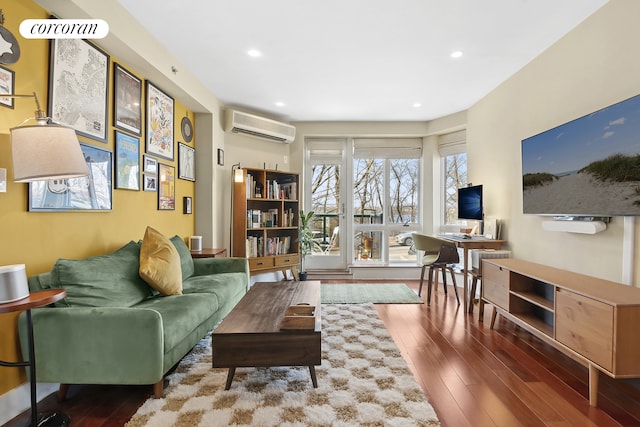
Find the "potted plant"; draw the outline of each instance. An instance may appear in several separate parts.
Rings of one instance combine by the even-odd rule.
[[[307,277],[307,273],[305,269],[305,259],[306,255],[310,254],[314,245],[313,237],[313,233],[310,227],[310,222],[314,214],[314,211],[310,211],[306,213],[302,210],[300,210],[298,229],[299,233],[297,240],[299,244],[299,250],[301,257],[301,270],[299,274],[299,280],[304,281]]]

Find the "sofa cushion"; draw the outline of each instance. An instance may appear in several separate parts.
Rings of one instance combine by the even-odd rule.
[[[185,338],[188,334],[210,318],[218,310],[219,304],[217,296],[213,294],[191,294],[187,295],[179,295],[163,297],[150,298],[137,305],[136,308],[145,308],[154,310],[158,312],[162,319],[164,342],[164,351],[167,352]]]
[[[215,294],[220,301],[234,300],[239,295],[246,293],[246,276],[238,273],[220,273],[216,274],[201,276],[193,276],[183,282],[183,294],[189,294],[193,293],[197,294],[208,293]]]
[[[147,226],[140,250],[140,263],[139,272],[141,277],[153,288],[165,296],[170,295],[178,295],[182,294],[182,275],[180,257],[176,248],[170,240],[153,228]]]
[[[143,300],[151,294],[151,290],[138,274],[140,247],[136,242],[132,241],[112,253],[78,260],[58,259],[52,268],[49,284],[41,283],[51,288],[64,288],[68,296],[55,304],[56,306],[113,307],[129,307],[138,303]]]
[[[194,263],[189,249],[182,238],[178,235],[174,235],[170,240],[174,245],[179,255],[182,272],[182,277],[183,281],[190,277],[194,274]]]

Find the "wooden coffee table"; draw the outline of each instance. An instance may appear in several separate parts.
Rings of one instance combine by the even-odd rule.
[[[295,281],[283,281],[279,282],[256,282],[247,293],[213,332],[212,337],[213,368],[229,368],[225,390],[229,390],[237,367],[304,366],[309,366],[313,387],[317,388],[315,365],[321,365],[321,346],[320,281],[299,282]],[[280,323],[287,308],[299,304],[307,304],[315,307],[315,328],[307,329],[281,330]]]

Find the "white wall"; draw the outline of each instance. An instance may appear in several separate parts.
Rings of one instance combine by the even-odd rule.
[[[484,184],[487,215],[505,219],[506,224],[505,235],[516,257],[616,281],[622,281],[622,244],[624,235],[623,218],[614,218],[607,230],[596,235],[587,235],[543,231],[541,227],[542,218],[522,214],[520,141],[523,139],[640,93],[640,58],[637,46],[640,35],[637,19],[640,15],[640,3],[636,0],[616,0],[610,2],[566,36],[468,110],[468,162],[470,181]],[[638,285],[638,271],[633,282]]]

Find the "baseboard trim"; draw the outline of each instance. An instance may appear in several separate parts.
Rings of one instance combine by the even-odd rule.
[[[17,387],[0,396],[0,425],[3,425],[30,408],[30,383],[24,383]],[[38,402],[58,390],[60,384],[52,383],[38,383],[36,396]]]

